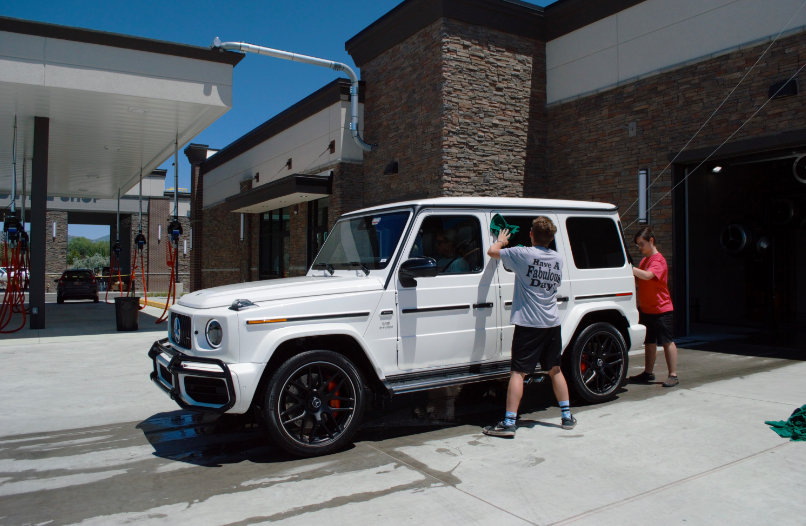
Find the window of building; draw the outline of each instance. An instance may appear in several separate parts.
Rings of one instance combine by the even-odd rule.
[[[441,216],[436,215],[426,217],[421,224],[420,229],[408,257],[429,257],[436,260],[439,270],[439,274],[461,274],[482,272],[484,259],[483,261],[480,222],[475,216],[465,216],[449,215]]]
[[[308,203],[308,222],[307,237],[308,241],[307,256],[307,266],[311,266],[316,256],[321,249],[328,235],[328,226],[329,198],[325,197]]]
[[[286,277],[290,263],[290,230],[289,226],[290,208],[285,208],[274,210],[260,214],[259,265],[259,279],[273,279]]]
[[[502,215],[507,224],[519,227],[518,232],[510,236],[508,247],[512,247],[523,246],[527,247],[531,246],[531,242],[530,233],[533,221],[538,215]],[[557,251],[555,240],[552,240],[547,248]],[[512,271],[504,266],[504,269],[509,272],[513,272]]]
[[[579,269],[619,268],[625,266],[625,258],[621,235],[616,224],[612,219],[600,217],[571,217],[566,220],[566,227],[575,265]]]

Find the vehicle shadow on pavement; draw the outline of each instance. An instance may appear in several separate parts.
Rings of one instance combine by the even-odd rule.
[[[136,426],[155,450],[153,455],[170,460],[208,467],[217,467],[246,461],[256,463],[276,463],[297,459],[273,445],[260,429],[252,415],[217,415],[177,410],[153,415]],[[478,383],[397,396],[384,402],[376,401],[366,410],[361,427],[354,438],[354,442],[376,442],[404,437],[425,442],[431,432],[451,428],[490,425],[501,418],[506,396],[507,380]],[[549,381],[525,385],[521,413],[533,415],[557,405]],[[340,451],[348,451],[352,446]]]

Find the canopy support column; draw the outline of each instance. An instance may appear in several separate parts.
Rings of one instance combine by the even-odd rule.
[[[30,323],[29,328],[33,330],[46,329],[45,297],[46,283],[46,239],[48,235],[47,222],[48,155],[49,151],[49,118],[43,117],[35,117],[32,168],[31,203],[31,230],[29,250],[30,258],[30,286],[29,291]]]

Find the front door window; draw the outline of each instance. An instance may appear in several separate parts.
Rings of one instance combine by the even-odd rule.
[[[422,257],[432,258],[437,262],[438,276],[429,278],[417,278],[417,287],[405,287],[398,281],[399,318],[400,344],[398,354],[398,367],[403,370],[414,370],[432,367],[478,363],[494,359],[498,350],[497,308],[498,298],[495,281],[495,266],[487,264],[490,258],[485,254],[489,243],[482,234],[482,225],[490,224],[486,213],[480,212],[426,213],[421,215],[415,228],[416,235],[409,243],[405,258]]]

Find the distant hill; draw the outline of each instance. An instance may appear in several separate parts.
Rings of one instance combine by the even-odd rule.
[[[91,241],[96,242],[103,241],[107,241],[107,243],[110,239],[110,235],[106,235],[99,238],[90,240]],[[83,236],[74,236],[68,235],[68,243],[73,239],[81,237],[85,237]]]

